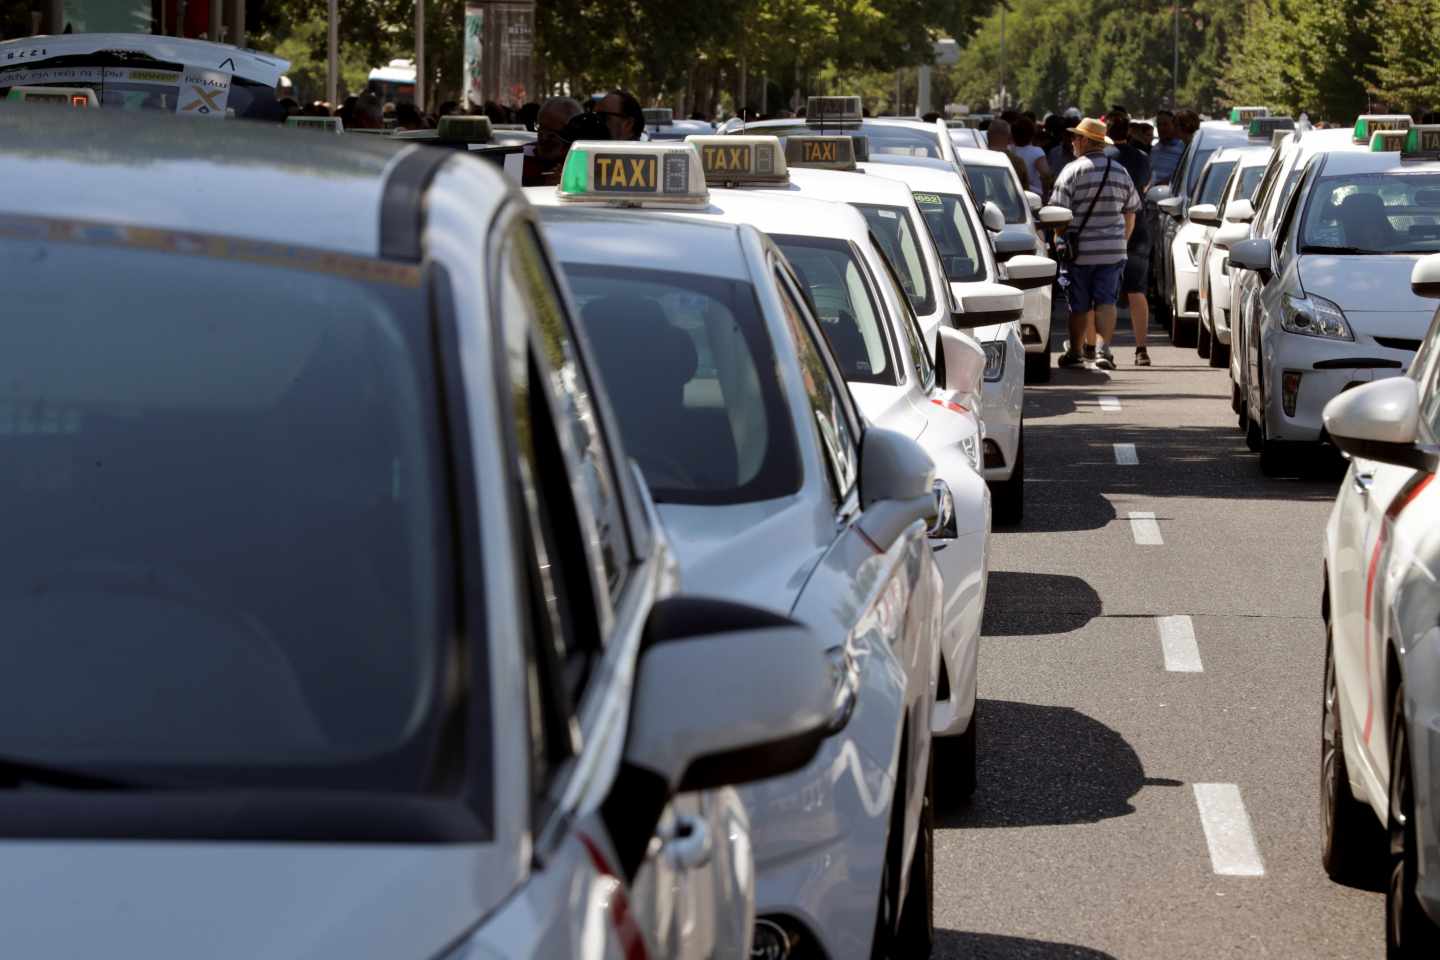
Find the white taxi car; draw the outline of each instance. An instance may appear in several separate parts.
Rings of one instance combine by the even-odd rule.
[[[1234,165],[1213,211],[1193,207],[1187,212],[1191,221],[1211,227],[1199,257],[1199,325],[1196,350],[1212,367],[1223,368],[1228,365],[1231,339],[1231,315],[1229,249],[1231,243],[1248,238],[1250,221],[1254,212],[1251,200],[1273,151],[1268,148],[1237,148],[1221,148],[1220,155],[1230,157],[1233,150]]]
[[[1370,152],[1322,152],[1310,158],[1272,236],[1241,241],[1230,248],[1231,267],[1253,272],[1257,281],[1251,297],[1253,339],[1246,343],[1247,390],[1246,403],[1264,471],[1282,469],[1294,444],[1323,441],[1321,410],[1332,397],[1356,384],[1400,374],[1410,363],[1433,313],[1433,305],[1412,294],[1407,280],[1418,256],[1440,250],[1440,127],[1414,127],[1397,133],[1402,150],[1392,151],[1384,133],[1375,133]]]
[[[25,471],[0,471],[7,521],[0,561],[9,647],[0,692],[7,715],[0,859],[0,921],[8,952],[29,957],[251,958],[269,953],[325,958],[585,958],[746,956],[752,941],[754,867],[745,813],[727,784],[777,777],[805,766],[819,749],[835,711],[836,665],[815,632],[771,611],[677,595],[675,557],[627,457],[529,205],[490,166],[454,151],[289,132],[261,126],[0,105],[0,173],[31,188],[0,199],[0,280],[10,299],[0,337],[0,446]],[[175,190],[197,177],[227,190]]]
[[[1353,459],[1326,526],[1324,611],[1328,633],[1321,746],[1322,858],[1328,873],[1341,882],[1366,884],[1380,878],[1386,892],[1387,957],[1420,959],[1440,956],[1440,594],[1435,585],[1440,566],[1440,485],[1434,482],[1440,463],[1440,322],[1433,322],[1408,374],[1360,386],[1331,400],[1323,412],[1327,433]],[[1440,297],[1440,256],[1431,255],[1414,264],[1411,285],[1420,296]]]
[[[687,144],[581,142],[571,147],[558,189],[532,187],[594,350],[624,437],[655,499],[678,556],[682,578],[720,596],[735,596],[806,624],[827,642],[835,669],[835,712],[819,756],[798,772],[744,789],[756,853],[757,947],[767,954],[923,956],[931,942],[932,730],[945,588],[926,534],[945,534],[954,519],[938,508],[952,499],[927,455],[907,436],[865,424],[853,403],[803,285],[773,241],[751,226],[702,212],[712,206],[696,149]],[[765,673],[770,661],[762,654],[747,659],[751,671]]]

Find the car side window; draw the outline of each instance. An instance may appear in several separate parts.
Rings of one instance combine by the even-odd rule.
[[[828,363],[811,324],[806,322],[804,301],[798,283],[792,282],[777,265],[775,276],[782,306],[799,357],[802,379],[837,505],[844,503],[858,480],[858,424],[848,405],[849,397],[837,371]]]
[[[921,387],[927,391],[934,387],[935,373],[933,362],[925,346],[916,315],[907,298],[903,296],[899,279],[890,261],[882,256],[881,261],[884,265],[889,282],[895,290],[900,306],[900,324],[911,356],[913,367],[918,376]]]
[[[527,314],[542,347],[552,389],[563,407],[558,413],[562,451],[568,453],[575,468],[574,495],[585,507],[581,517],[584,540],[591,547],[596,575],[603,585],[600,609],[607,630],[632,557],[620,504],[620,495],[614,455],[596,412],[591,384],[577,349],[573,333],[566,321],[563,303],[531,224],[519,222],[511,229],[503,264],[506,282],[514,285],[516,307]]]

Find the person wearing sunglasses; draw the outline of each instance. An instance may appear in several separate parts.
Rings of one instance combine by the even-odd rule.
[[[605,120],[610,130],[610,140],[642,140],[645,128],[644,114],[640,104],[633,94],[623,89],[614,89],[599,101],[594,112]]]

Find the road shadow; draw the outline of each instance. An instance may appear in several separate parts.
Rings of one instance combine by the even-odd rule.
[[[1077,945],[992,934],[936,929],[931,960],[959,960],[964,957],[970,960],[1117,960],[1111,954]]]
[[[988,577],[982,633],[986,637],[1069,633],[1080,629],[1102,613],[1102,604],[1097,592],[1082,578],[1066,575],[991,570]]]
[[[1147,778],[1136,752],[1117,731],[1070,707],[982,699],[977,702],[978,733],[977,788],[969,806],[942,817],[940,826],[948,828],[985,828],[1092,823],[1133,813],[1130,800],[1143,786],[1181,786],[1181,781]]]

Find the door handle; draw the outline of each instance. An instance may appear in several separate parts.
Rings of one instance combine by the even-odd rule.
[[[673,870],[680,871],[696,870],[709,864],[712,854],[712,842],[708,823],[700,817],[688,815],[677,815],[671,824],[661,829],[660,836],[663,842],[662,855]]]
[[[1359,472],[1357,471],[1352,473],[1352,487],[1355,493],[1362,496],[1368,495],[1373,484],[1374,480],[1374,474],[1370,472]]]

